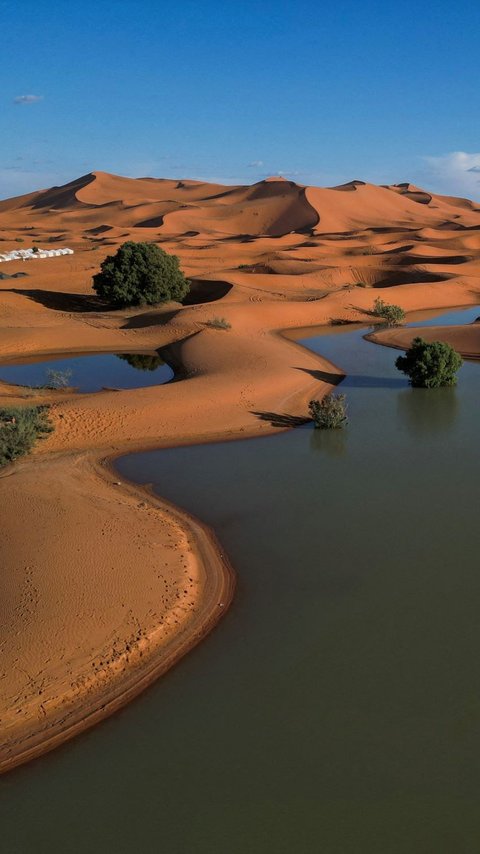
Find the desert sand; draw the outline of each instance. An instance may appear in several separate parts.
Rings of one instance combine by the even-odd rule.
[[[234,589],[233,573],[212,532],[180,510],[132,485],[118,482],[110,464],[116,455],[138,449],[251,436],[291,427],[306,417],[308,400],[322,395],[342,378],[342,367],[331,364],[292,341],[293,330],[341,321],[369,323],[375,297],[401,305],[408,312],[478,303],[480,276],[480,207],[467,200],[433,195],[409,184],[380,187],[357,181],[331,189],[306,187],[275,177],[251,186],[223,186],[185,180],[129,179],[98,172],[81,177],[67,185],[0,202],[0,242],[3,251],[33,244],[73,247],[74,256],[0,265],[0,361],[57,353],[141,351],[164,348],[176,370],[176,380],[164,386],[78,395],[70,391],[27,393],[22,388],[0,383],[0,406],[50,402],[54,432],[30,456],[1,472],[2,554],[0,705],[0,769],[6,770],[50,748],[115,710],[160,674],[209,631],[227,609]],[[110,312],[93,295],[90,281],[104,257],[127,239],[152,241],[178,256],[193,285],[186,305]],[[424,337],[448,339],[468,358],[480,355],[480,323],[467,328],[427,329]],[[412,330],[393,330],[372,337],[393,346],[408,346]],[[213,329],[206,324],[218,316],[232,324],[229,330]]]

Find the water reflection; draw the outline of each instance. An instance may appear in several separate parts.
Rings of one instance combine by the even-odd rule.
[[[455,387],[445,387],[434,389],[409,388],[398,394],[397,399],[397,414],[411,435],[418,438],[451,430],[458,415],[459,405],[459,399]]]
[[[143,371],[155,371],[164,363],[161,357],[157,354],[142,354],[134,353],[132,354],[116,354],[118,358],[127,362],[132,368]]]
[[[320,452],[332,457],[340,457],[345,455],[347,451],[347,444],[348,432],[344,429],[331,429],[329,430],[315,429],[310,430],[310,447],[315,453]]]
[[[391,389],[400,389],[405,386],[405,380],[399,377],[379,376],[348,374],[342,382],[342,389],[349,388],[368,388]]]

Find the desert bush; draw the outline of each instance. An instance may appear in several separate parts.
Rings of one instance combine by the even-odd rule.
[[[331,393],[326,395],[320,400],[311,400],[309,404],[309,411],[314,423],[315,428],[324,429],[331,429],[340,428],[348,424],[346,398],[344,394],[335,394]]]
[[[390,326],[395,326],[400,325],[405,318],[405,312],[399,305],[385,303],[381,298],[377,298],[374,303],[373,309],[373,313],[375,316],[380,317]]]
[[[46,372],[47,379],[46,388],[55,390],[67,388],[69,387],[72,375],[72,370],[68,369],[64,370],[52,369],[48,369]]]
[[[404,356],[399,356],[395,363],[397,368],[408,376],[410,385],[414,387],[432,388],[455,385],[457,381],[456,374],[463,362],[459,353],[447,343],[438,341],[428,342],[420,337],[415,337]]]
[[[155,370],[164,363],[161,357],[157,354],[118,354],[118,358],[127,362],[133,368],[144,371],[153,371]]]
[[[189,283],[180,269],[178,257],[167,253],[155,244],[129,241],[121,245],[115,255],[107,256],[101,264],[101,271],[93,276],[93,288],[99,296],[118,306],[149,305],[174,300],[181,301],[189,291]]]
[[[53,428],[48,418],[48,407],[42,406],[37,407],[15,408],[0,408],[0,467],[5,465],[26,454],[31,450],[37,440],[52,432]]]
[[[24,238],[20,237],[16,237],[18,238],[15,238],[15,242],[19,243],[23,243],[24,242]]]
[[[224,318],[220,317],[216,317],[206,322],[206,325],[213,328],[226,330],[231,328],[231,324]]]

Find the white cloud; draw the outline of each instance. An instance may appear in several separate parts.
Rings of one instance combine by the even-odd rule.
[[[459,151],[439,156],[430,156],[422,158],[426,167],[420,175],[420,182],[424,183],[434,191],[459,196],[465,196],[476,200],[480,199],[480,153],[470,153]]]
[[[28,95],[21,95],[14,98],[13,103],[19,105],[27,105],[39,102],[44,99],[42,95],[27,94]]]
[[[259,168],[263,166],[264,164],[265,163],[261,160],[254,160],[248,164],[248,168]]]

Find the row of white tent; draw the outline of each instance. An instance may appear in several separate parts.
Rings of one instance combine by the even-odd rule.
[[[65,255],[71,255],[75,253],[71,248],[48,249],[39,248],[18,249],[5,253],[0,253],[0,263],[9,261],[30,260],[41,258],[55,257]]]

